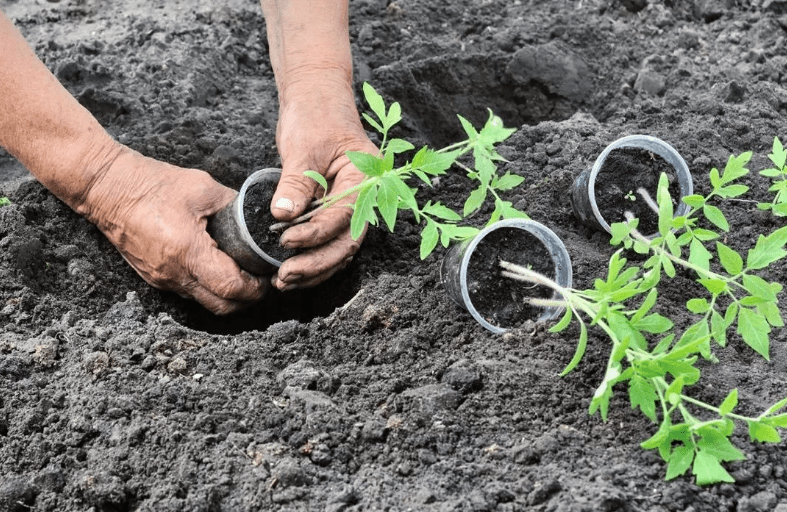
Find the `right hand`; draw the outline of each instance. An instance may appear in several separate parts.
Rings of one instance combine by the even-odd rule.
[[[123,147],[119,155],[91,186],[83,202],[77,210],[95,223],[142,278],[155,288],[176,292],[183,297],[193,299],[215,314],[227,314],[241,309],[262,298],[269,287],[269,277],[256,277],[242,270],[232,258],[218,249],[217,244],[206,231],[207,219],[234,199],[236,192],[216,182],[206,172],[177,167],[146,157]]]

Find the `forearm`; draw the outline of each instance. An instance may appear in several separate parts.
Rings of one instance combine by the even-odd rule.
[[[352,84],[352,64],[348,28],[348,0],[260,0],[266,21],[271,60],[281,100],[286,101],[291,90],[304,86],[314,86],[313,80],[335,80],[350,88]]]
[[[71,96],[37,57],[18,31],[4,14],[0,11],[0,144],[19,160],[42,184],[77,211],[83,214],[86,194],[121,150],[90,113]]]

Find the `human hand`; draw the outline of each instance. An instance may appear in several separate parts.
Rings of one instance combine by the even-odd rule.
[[[186,298],[194,299],[215,314],[226,314],[239,310],[262,297],[269,286],[268,278],[256,277],[240,269],[234,260],[220,250],[206,231],[207,219],[234,199],[234,191],[217,183],[206,172],[177,167],[145,157],[124,147],[107,169],[95,181],[77,210],[98,226],[129,263],[146,282],[158,289],[173,291]]]
[[[280,93],[280,114],[277,131],[277,143],[282,162],[282,176],[272,202],[271,211],[276,218],[283,221],[292,220],[303,212],[315,197],[318,187],[315,181],[303,175],[305,170],[312,170],[324,175],[329,185],[328,195],[337,195],[359,183],[365,176],[347,159],[346,151],[358,151],[376,154],[379,149],[367,138],[357,111],[351,86],[344,76],[335,77],[323,68],[312,75],[306,74],[291,82]],[[356,196],[350,196],[334,206],[319,212],[307,222],[290,227],[281,235],[281,244],[287,248],[307,249],[284,262],[272,280],[274,286],[281,290],[313,286],[327,279],[348,264],[359,247],[364,235],[354,241],[350,235],[351,205]]]

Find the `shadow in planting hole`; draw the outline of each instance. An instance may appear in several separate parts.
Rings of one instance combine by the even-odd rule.
[[[466,138],[458,118],[457,113],[477,127],[482,127],[488,118],[490,109],[503,120],[507,127],[517,128],[525,124],[535,124],[542,121],[567,119],[576,112],[584,95],[573,82],[586,73],[569,58],[537,47],[529,53],[522,51],[513,54],[462,54],[434,57],[412,62],[401,61],[374,69],[372,81],[388,103],[397,101],[401,104],[403,113],[402,129],[420,134],[431,147],[442,147]],[[523,72],[535,57],[548,59],[560,71],[552,73]]]
[[[214,334],[236,334],[253,330],[265,331],[269,326],[279,322],[293,320],[306,323],[317,317],[325,317],[331,314],[335,309],[344,305],[355,295],[357,284],[352,275],[352,270],[348,269],[338,273],[326,282],[313,288],[283,292],[271,289],[262,301],[243,311],[226,316],[215,316],[193,301],[182,300],[184,317],[177,319],[190,328]]]

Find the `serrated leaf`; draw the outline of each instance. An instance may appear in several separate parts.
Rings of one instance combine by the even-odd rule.
[[[724,198],[733,198],[742,195],[748,191],[750,187],[740,184],[731,185],[718,189],[716,192],[718,195]]]
[[[696,431],[701,437],[697,444],[700,451],[711,455],[720,461],[725,461],[745,460],[745,455],[730,442],[728,435],[732,433],[732,429],[720,429],[713,425],[704,425]]]
[[[696,314],[702,314],[706,312],[711,308],[707,300],[702,298],[694,298],[687,301],[686,305],[688,310]]]
[[[759,171],[760,175],[772,178],[778,177],[781,175],[781,171],[779,169],[773,168],[770,168]]]
[[[378,177],[382,175],[386,170],[390,170],[390,168],[386,168],[386,162],[384,159],[374,155],[362,152],[348,151],[346,154],[355,167],[367,176]]]
[[[669,481],[685,473],[691,466],[694,459],[695,453],[693,448],[682,444],[675,447],[672,451],[669,458],[667,471],[665,480]]]
[[[629,382],[629,396],[632,409],[639,407],[643,414],[654,422],[657,422],[656,411],[656,405],[655,403],[658,398],[657,394],[650,382],[638,375],[634,375]]]
[[[774,302],[767,302],[757,306],[758,311],[764,316],[766,320],[771,326],[776,327],[784,327],[784,322],[781,316],[781,313],[776,303]]]
[[[454,211],[438,202],[433,204],[431,202],[426,204],[423,209],[423,212],[428,214],[439,219],[449,221],[459,221],[462,217]]]
[[[743,258],[735,251],[721,242],[716,242],[716,247],[720,262],[724,268],[730,275],[734,276],[740,273],[743,269]]]
[[[776,301],[776,295],[770,284],[759,276],[748,274],[743,274],[743,285],[749,293],[766,301]]]
[[[708,270],[710,266],[710,260],[712,259],[712,255],[697,238],[692,239],[690,244],[688,261],[693,264],[705,270]]]
[[[397,102],[393,102],[390,107],[387,115],[385,119],[384,125],[386,129],[390,129],[390,128],[401,120],[401,105]]]
[[[723,317],[715,309],[711,314],[711,334],[713,338],[721,347],[725,347],[727,340],[726,335],[727,325],[726,325]]]
[[[632,317],[631,320],[632,324],[634,324],[638,321],[642,319],[652,308],[655,304],[657,299],[658,294],[656,288],[651,289],[645,299]]]
[[[370,84],[364,82],[363,86],[363,90],[366,101],[369,106],[378,118],[384,124],[386,116],[384,100]]]
[[[770,326],[764,318],[751,309],[745,307],[740,309],[738,316],[738,322],[737,331],[749,346],[767,360],[769,360],[769,338]]]
[[[749,170],[745,166],[751,158],[753,152],[750,151],[742,153],[738,156],[731,155],[728,160],[721,178],[718,185],[725,185],[748,174]],[[714,184],[714,189],[718,188],[718,186]]]
[[[725,281],[718,279],[704,278],[697,281],[704,286],[709,292],[717,296],[727,290],[727,285]]]
[[[729,231],[729,225],[725,217],[719,208],[709,204],[705,204],[703,207],[703,213],[706,218],[712,223],[724,231]]]
[[[747,269],[761,269],[782,258],[787,254],[784,250],[784,246],[787,241],[787,226],[785,226],[767,236],[760,235],[753,249],[749,250],[747,257],[746,266]]]
[[[388,141],[386,147],[387,151],[391,151],[392,153],[397,154],[412,150],[415,147],[411,143],[402,139],[395,138]]]
[[[484,143],[490,146],[494,144],[505,140],[517,130],[505,127],[501,118],[497,116],[489,109],[489,116],[484,126],[479,134]]]
[[[783,428],[787,428],[787,414],[781,414],[767,418],[767,421],[770,425]]]
[[[460,115],[458,115],[460,122],[469,139],[472,141],[478,138],[478,134],[477,130],[473,127],[471,123]]]
[[[785,165],[785,161],[787,160],[787,153],[784,149],[783,146],[778,137],[775,137],[772,148],[772,152],[769,156],[769,158],[774,164],[778,169],[783,169]]]
[[[722,417],[728,414],[737,406],[738,402],[738,393],[737,389],[733,389],[727,396],[724,401],[720,404],[719,409],[719,413]]]
[[[764,443],[777,443],[781,442],[781,437],[778,432],[773,426],[757,421],[750,420],[747,421],[750,438],[755,441],[758,441]]]
[[[364,112],[362,115],[366,122],[371,126],[377,131],[382,134],[386,131],[376,120]]]
[[[657,313],[653,313],[636,322],[632,322],[632,325],[636,328],[644,332],[654,334],[659,334],[667,331],[672,328],[673,322],[667,318]]]
[[[360,237],[364,230],[367,222],[373,225],[377,225],[377,217],[374,211],[376,204],[376,187],[371,187],[361,190],[353,207],[354,211],[351,220],[351,236],[355,241]]]
[[[707,229],[701,228],[697,228],[692,231],[693,236],[697,238],[698,240],[703,241],[708,241],[713,240],[719,237],[717,233]]]
[[[691,207],[697,209],[701,208],[705,203],[705,198],[701,195],[693,194],[695,195],[683,196],[682,201]]]
[[[439,240],[439,235],[437,225],[432,220],[427,220],[426,225],[421,233],[420,256],[422,260],[429,256],[436,246]]]
[[[513,174],[507,173],[498,179],[495,187],[497,190],[504,191],[512,189],[520,185],[525,179],[524,177]]]
[[[673,214],[673,207],[671,198],[669,194],[668,186],[669,186],[667,177],[665,173],[661,173],[657,190],[658,218],[659,232],[663,237],[670,233]]]
[[[480,186],[473,190],[465,202],[462,216],[466,217],[473,212],[480,208],[486,198],[487,194],[487,190],[484,186]]]
[[[394,229],[399,208],[399,195],[396,185],[392,183],[392,179],[380,179],[377,197],[377,208],[390,232],[394,232]],[[399,180],[396,177],[388,176],[394,180]]]
[[[692,472],[695,476],[697,485],[706,485],[721,482],[726,482],[731,483],[735,481],[722,466],[717,458],[703,450],[696,454],[693,466]]]

